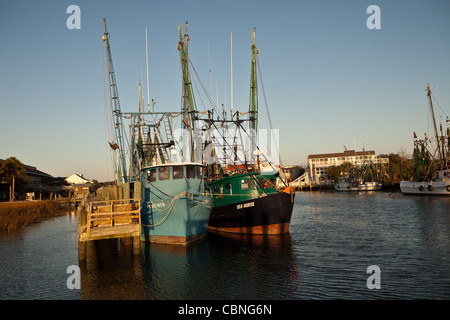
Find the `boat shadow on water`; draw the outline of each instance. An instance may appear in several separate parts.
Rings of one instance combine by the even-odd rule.
[[[90,300],[129,299],[133,300],[148,299],[225,299],[234,298],[243,299],[266,298],[277,298],[278,288],[282,282],[287,290],[295,293],[299,284],[299,274],[290,234],[276,235],[251,235],[208,232],[207,236],[187,246],[141,242],[140,254],[133,254],[133,247],[121,239],[100,240],[88,244],[85,261],[80,261],[81,279],[81,298]]]

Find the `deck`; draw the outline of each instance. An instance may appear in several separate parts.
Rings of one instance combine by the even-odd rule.
[[[135,249],[139,249],[139,238],[141,229],[140,206],[140,198],[135,198],[131,199],[127,199],[89,202],[85,211],[80,210],[78,221],[78,239],[79,259],[85,258],[86,242],[89,241],[118,238],[131,238]]]

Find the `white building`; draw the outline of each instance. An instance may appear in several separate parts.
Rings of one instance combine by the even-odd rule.
[[[345,150],[344,152],[338,153],[332,153],[308,155],[308,167],[306,173],[293,182],[293,187],[300,187],[300,182],[302,187],[313,185],[317,185],[328,180],[328,177],[326,173],[328,167],[334,166],[338,167],[345,163],[350,163],[356,166],[360,166],[366,164],[388,164],[390,159],[376,157],[375,151],[365,151]]]
[[[72,174],[72,175],[65,179],[66,182],[71,185],[77,184],[81,184],[92,183],[91,181],[87,180],[81,175],[76,174]]]

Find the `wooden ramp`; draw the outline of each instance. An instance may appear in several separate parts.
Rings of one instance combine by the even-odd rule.
[[[95,201],[88,204],[87,212],[79,214],[78,240],[79,258],[81,259],[85,258],[86,242],[89,241],[117,238],[122,238],[131,239],[133,243],[133,247],[138,250],[139,248],[141,225],[140,210],[140,198],[113,200],[103,201]]]

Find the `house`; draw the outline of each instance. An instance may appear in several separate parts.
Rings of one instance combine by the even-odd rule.
[[[48,186],[53,182],[54,178],[49,174],[46,173],[39,170],[35,167],[27,165],[24,164],[25,172],[25,174],[27,178],[27,182],[25,186],[27,190],[40,191],[51,188]]]
[[[68,184],[72,185],[79,184],[83,184],[92,183],[92,182],[84,178],[83,175],[76,174],[72,174],[72,175],[66,178],[65,180]]]
[[[85,195],[89,195],[90,193],[90,187],[93,185],[90,183],[86,183],[84,184],[73,184],[71,188],[73,188],[73,195],[75,199],[82,199]]]

